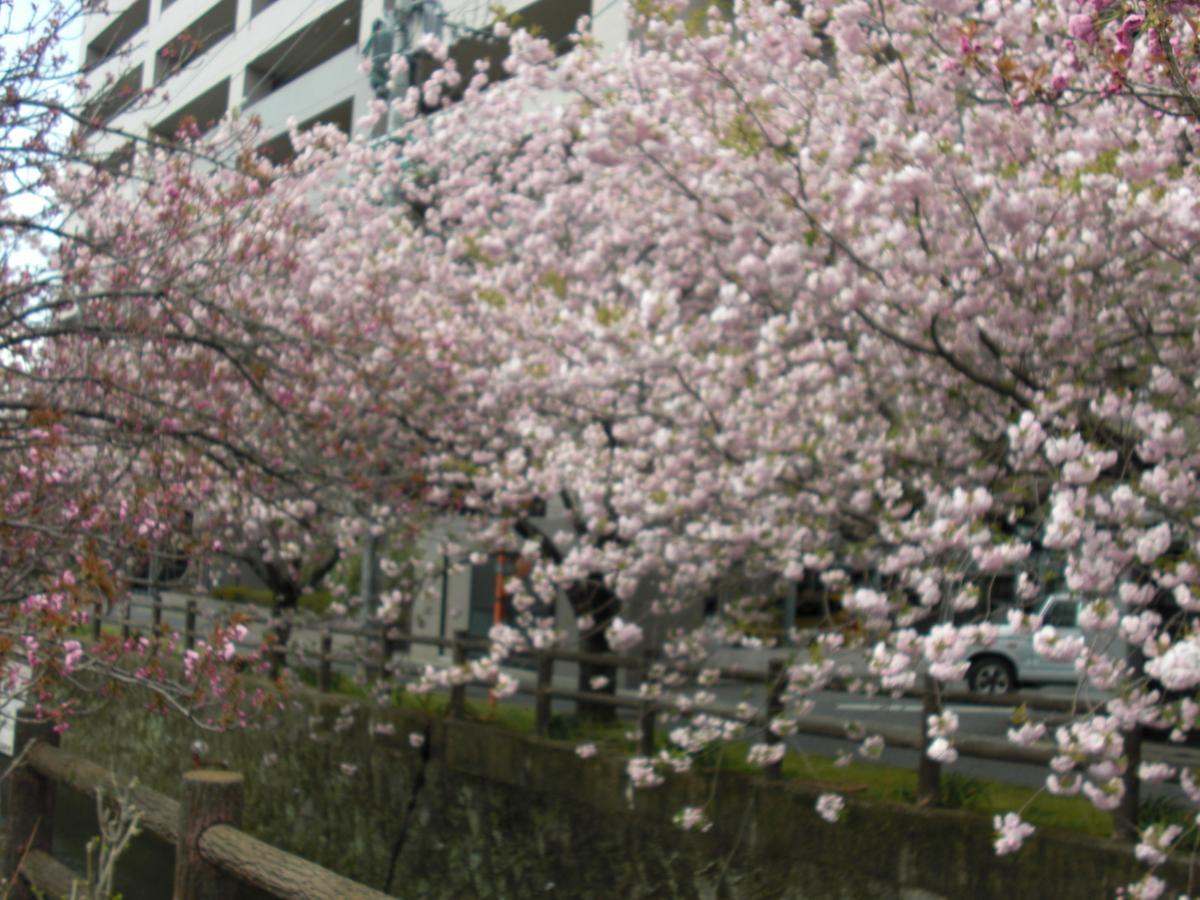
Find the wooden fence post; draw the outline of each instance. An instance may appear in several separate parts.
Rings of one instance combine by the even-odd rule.
[[[158,590],[157,583],[151,588],[152,606],[152,622],[156,634],[162,625],[163,609],[163,600],[161,592]]]
[[[332,660],[331,660],[333,644],[332,634],[328,631],[323,631],[320,636],[320,653],[318,675],[318,690],[327,693],[332,691],[333,680],[332,675]]]
[[[466,687],[462,684],[456,684],[451,687],[449,713],[451,717],[460,718],[465,714],[465,699]],[[466,647],[464,642],[470,634],[465,630],[456,630],[453,637],[452,654],[452,663],[457,668],[466,664]]]
[[[767,717],[765,743],[772,745],[778,745],[783,740],[771,727],[772,722],[784,712],[783,696],[785,684],[784,664],[782,660],[773,659],[768,662],[767,685]],[[782,758],[779,762],[772,763],[765,767],[764,772],[769,777],[780,777],[782,773]]]
[[[1126,767],[1122,777],[1124,792],[1113,816],[1114,838],[1132,843],[1139,841],[1138,815],[1141,796],[1139,770],[1142,759],[1143,728],[1136,724],[1131,730],[1123,732]],[[1125,661],[1135,672],[1144,671],[1146,659],[1140,647],[1134,645],[1126,648]]]
[[[1114,837],[1129,842],[1137,842],[1139,838],[1138,821],[1138,813],[1140,802],[1140,780],[1138,772],[1142,756],[1142,727],[1136,724],[1133,729],[1123,733],[1126,764],[1126,769],[1122,776],[1124,791],[1120,803],[1113,816]]]
[[[536,730],[538,735],[545,736],[548,732],[551,717],[552,699],[549,692],[553,684],[554,657],[548,651],[539,651],[536,658],[537,673],[535,716]]]
[[[98,603],[93,606],[91,613],[91,631],[93,641],[100,641],[102,634],[102,615],[101,604]]]
[[[379,676],[379,680],[384,681],[388,680],[388,666],[392,653],[393,647],[392,642],[388,635],[389,627],[385,622],[379,622],[379,649],[380,655]]]
[[[244,780],[242,774],[220,770],[196,770],[184,774],[182,781],[179,834],[176,849],[176,863],[174,877],[174,900],[220,900],[237,895],[239,889],[235,879],[202,858],[199,847],[200,836],[211,826],[221,824],[240,826],[243,806]]]
[[[126,599],[122,615],[122,619],[121,632],[122,642],[126,642],[130,639],[131,633],[131,621],[132,603],[131,599]]]
[[[930,741],[929,718],[940,713],[934,682],[931,676],[925,674],[923,688],[923,697],[920,728],[921,736],[921,745],[919,751],[917,795],[917,804],[925,806],[936,806],[941,803],[940,764],[927,755]]]
[[[653,699],[644,696],[638,708],[639,732],[639,754],[645,757],[653,756],[655,750],[656,711]],[[654,651],[646,647],[642,653],[642,665],[639,671],[640,677],[639,689],[646,685],[649,680],[654,658]]]
[[[2,875],[13,887],[5,896],[14,900],[33,900],[34,894],[24,879],[16,876],[25,857],[32,848],[50,853],[52,843],[56,792],[54,782],[28,766],[17,766],[0,785],[4,798],[3,842]],[[30,723],[17,720],[15,724],[13,751],[19,757],[33,741],[58,744],[58,738],[49,722]]]
[[[189,650],[194,649],[196,641],[196,629],[197,607],[195,599],[189,597],[186,603],[184,637],[185,649]]]

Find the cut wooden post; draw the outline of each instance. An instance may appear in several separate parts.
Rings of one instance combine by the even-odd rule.
[[[121,634],[123,642],[127,642],[130,638],[131,634],[131,623],[132,601],[128,598],[125,602],[122,617]]]
[[[320,654],[318,676],[318,687],[320,691],[327,693],[331,691],[333,682],[332,673],[332,634],[325,630],[320,637]]]
[[[765,742],[770,745],[775,745],[782,742],[782,738],[771,728],[772,723],[784,712],[783,695],[786,681],[783,661],[776,659],[771,659],[768,664],[767,685],[767,717]],[[782,758],[780,761],[769,764],[764,770],[766,775],[770,777],[780,777],[782,773]]]
[[[458,668],[466,665],[466,649],[465,642],[470,634],[464,630],[458,630],[454,632],[452,652],[453,665]],[[463,717],[465,710],[465,700],[466,688],[464,684],[454,684],[451,689],[449,713],[451,717]]]
[[[221,900],[238,894],[238,886],[235,879],[204,859],[199,848],[200,838],[209,827],[219,824],[240,825],[243,807],[244,781],[242,774],[227,771],[202,769],[186,773],[182,778],[179,836],[176,847],[176,863],[174,877],[174,900]]]
[[[917,804],[925,806],[936,806],[941,804],[940,764],[929,756],[928,751],[930,740],[929,719],[940,713],[934,681],[931,676],[926,675],[924,679],[923,698],[920,728],[922,738],[919,752],[917,798]]]
[[[196,629],[197,605],[194,598],[189,598],[186,602],[184,640],[186,649],[190,650],[194,648],[196,641]]]
[[[23,878],[14,878],[29,850],[51,851],[56,793],[54,782],[25,764],[16,768],[0,785],[5,801],[4,806],[2,863],[3,869],[0,874],[13,888],[5,896],[14,900],[33,900],[34,894]],[[35,723],[16,721],[13,749],[18,756],[33,742],[57,744],[58,738],[49,722]]]
[[[537,654],[537,674],[535,720],[537,733],[543,736],[547,735],[551,717],[552,699],[549,692],[553,684],[554,657],[548,652],[542,651]]]
[[[152,621],[156,634],[162,625],[163,611],[163,599],[160,591],[158,590],[157,585],[153,585],[151,590],[152,602]]]
[[[91,630],[93,641],[99,641],[102,634],[102,617],[101,604],[98,603],[93,606],[91,614]]]

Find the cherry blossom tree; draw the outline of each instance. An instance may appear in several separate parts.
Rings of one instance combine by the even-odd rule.
[[[655,592],[654,613],[684,609],[729,571],[792,580],[814,571],[831,587],[850,583],[852,571],[877,573],[875,585],[850,586],[844,602],[861,627],[819,636],[810,659],[789,668],[788,710],[773,727],[783,733],[835,671],[829,650],[859,643],[883,689],[911,687],[922,664],[940,685],[963,678],[968,648],[994,639],[992,579],[1011,573],[1024,605],[1041,593],[1032,558],[1039,555],[1085,603],[1080,642],[1037,632],[1046,655],[1079,658],[1081,681],[1112,694],[1051,735],[1059,750],[1049,790],[1086,795],[1133,827],[1129,795],[1137,729],[1150,724],[1191,732],[1197,708],[1189,693],[1200,681],[1190,636],[1196,553],[1194,248],[1196,196],[1189,6],[834,2],[793,5],[747,2],[697,15],[681,3],[663,3],[634,23],[638,42],[614,58],[587,46],[557,62],[546,44],[515,34],[511,82],[486,89],[477,73],[459,105],[411,123],[352,192],[391,201],[377,258],[396,259],[392,300],[454,376],[444,404],[408,418],[433,447],[425,502],[478,515],[481,540],[538,563],[512,592],[524,604],[559,589],[573,600],[585,632],[603,611],[604,633],[631,647],[638,635],[617,618],[643,589]],[[396,108],[414,115],[464,78],[450,66]],[[930,753],[950,761],[958,723],[945,714],[934,723]],[[639,762],[641,773],[678,760],[707,739],[697,724],[663,760]],[[1000,819],[998,847],[1013,851],[1028,829],[1018,815]],[[685,658],[703,649],[693,636],[665,648]],[[1048,733],[1034,722],[1014,736],[1024,742]],[[1121,640],[1139,653],[1104,652]]]
[[[111,130],[77,103],[78,82],[60,49],[63,30],[91,5],[45,2],[22,13],[9,7],[4,15],[3,220],[0,227],[3,261],[3,450],[0,472],[7,486],[0,541],[4,558],[2,638],[8,685],[36,699],[38,711],[65,726],[71,710],[56,691],[61,680],[148,683],[162,703],[192,714],[208,705],[204,720],[217,726],[237,721],[245,695],[237,682],[231,635],[245,633],[236,622],[220,624],[186,659],[182,680],[166,664],[176,647],[169,634],[125,642],[106,637],[93,646],[75,633],[100,608],[112,605],[128,588],[124,575],[157,546],[183,537],[205,551],[204,534],[178,535],[200,496],[216,494],[218,476],[252,488],[269,482],[275,494],[302,491],[307,464],[329,446],[291,455],[300,421],[278,384],[301,388],[300,364],[316,345],[294,315],[261,316],[237,290],[239,261],[254,255],[254,229],[266,223],[250,211],[271,181],[272,169],[256,159],[254,129],[234,123],[202,140],[182,134],[176,146],[137,140],[120,168],[99,157],[103,138],[134,138]],[[287,265],[281,254],[267,264]]]
[[[1181,739],[1194,729],[1200,676],[1192,622],[1197,588],[1196,301],[1195,50],[1188,4],[906,2],[736,3],[700,11],[670,0],[639,12],[627,50],[605,54],[585,36],[568,56],[521,32],[510,37],[509,81],[489,86],[483,73],[459,73],[435,41],[426,48],[444,67],[393,105],[410,122],[385,142],[296,135],[297,162],[272,168],[245,152],[143,157],[145,184],[58,184],[86,238],[64,247],[51,320],[73,333],[35,342],[46,383],[105,398],[83,407],[27,399],[17,438],[46,445],[28,495],[71,480],[53,466],[60,448],[93,427],[91,461],[116,442],[138,450],[111,483],[172,486],[129,496],[165,506],[209,488],[181,471],[199,459],[252,496],[346,511],[360,522],[455,515],[479,550],[501,550],[524,561],[508,585],[520,628],[495,628],[497,652],[473,671],[494,678],[505,652],[563,639],[565,627],[538,612],[559,593],[571,602],[586,647],[631,650],[725,579],[766,586],[811,576],[843,594],[854,628],[822,630],[789,669],[784,711],[769,726],[785,736],[837,671],[835,651],[864,651],[875,689],[906,690],[923,670],[941,687],[964,677],[968,649],[995,639],[993,579],[1012,574],[1023,607],[1044,591],[1034,559],[1085,600],[1078,641],[1011,611],[1046,656],[1077,659],[1082,684],[1108,693],[1052,733],[1038,721],[1013,731],[1017,743],[1051,737],[1058,752],[1046,789],[1085,795],[1132,830],[1137,778],[1177,777],[1194,804],[1200,797],[1190,772],[1135,765],[1140,727],[1165,727]],[[685,768],[707,744],[747,732],[697,715],[683,722],[660,757],[631,761],[630,778],[651,786],[666,768]],[[681,632],[659,642],[667,660],[650,690],[676,690],[686,664],[704,659],[709,635]],[[958,718],[940,711],[929,724],[931,757],[952,762]],[[996,819],[998,852],[1015,852],[1030,830],[1017,812]],[[1142,834],[1140,854],[1153,868],[1179,833],[1157,826]],[[71,571],[92,571],[77,542],[65,544]],[[780,746],[762,740],[749,758],[769,765]],[[842,804],[822,797],[821,815],[837,820]],[[1152,873],[1132,889],[1152,897],[1158,883]],[[709,672],[680,701],[702,700]],[[133,514],[138,529],[169,518]]]

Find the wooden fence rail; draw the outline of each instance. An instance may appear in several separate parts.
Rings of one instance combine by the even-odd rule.
[[[383,900],[387,895],[267,844],[240,831],[244,783],[242,774],[218,770],[194,770],[182,775],[181,803],[142,786],[132,788],[132,804],[142,812],[142,826],[176,847],[173,897],[177,900],[223,900],[233,894],[235,882],[247,882],[276,897],[298,900]],[[19,721],[16,735],[17,765],[2,785],[7,813],[0,831],[3,841],[0,875],[13,886],[7,896],[15,900],[32,900],[37,896],[69,897],[73,882],[85,879],[51,856],[56,785],[62,782],[86,794],[129,786],[124,779],[84,758],[59,749],[49,728]]]
[[[332,689],[334,664],[355,664],[366,667],[372,678],[388,678],[395,648],[414,644],[449,649],[453,666],[465,667],[470,652],[487,650],[489,642],[459,630],[451,637],[412,634],[384,625],[357,626],[317,625],[319,644],[316,654],[282,646],[273,647],[273,673],[293,661],[317,663],[317,685],[323,692]],[[656,751],[658,718],[682,713],[677,705],[647,696],[624,696],[612,691],[580,690],[553,687],[556,662],[586,664],[641,673],[643,682],[657,660],[649,655],[601,654],[561,648],[549,648],[533,652],[536,677],[534,686],[521,685],[517,690],[534,696],[535,727],[542,736],[549,732],[554,699],[627,710],[637,718],[639,753],[649,756]],[[933,803],[940,794],[941,766],[926,756],[928,716],[950,704],[990,705],[1062,714],[1077,712],[1076,699],[1025,693],[981,694],[968,691],[936,690],[929,678],[919,687],[887,695],[922,701],[915,729],[874,726],[869,731],[880,736],[888,746],[918,750],[919,795]],[[741,710],[713,704],[691,706],[688,711],[721,717],[764,729],[764,741],[773,745],[783,740],[768,727],[771,720],[784,710],[783,697],[787,681],[784,663],[774,659],[764,671],[740,666],[708,667],[690,664],[675,669],[687,675],[713,671],[719,679],[766,686],[766,714],[745,715]],[[1023,747],[999,738],[975,737],[959,734],[953,743],[959,755],[1001,762],[1045,765],[1056,753],[1052,745],[1044,743]],[[196,640],[197,602],[190,598],[184,607],[165,605],[161,596],[153,593],[147,602],[130,600],[128,604],[154,609],[154,621],[161,622],[163,610],[185,614],[184,644],[190,648]],[[850,741],[845,721],[807,716],[794,722],[797,733]],[[464,715],[468,680],[454,683],[450,690],[449,713],[453,718]],[[366,651],[350,655],[333,652],[333,635],[362,638]],[[857,693],[848,681],[838,678],[830,681],[827,690]],[[1135,770],[1126,774],[1126,792],[1136,795],[1138,782]],[[1141,749],[1146,758],[1162,758],[1152,745]],[[127,606],[119,618],[125,638],[129,620]],[[303,623],[292,623],[292,634],[314,629]],[[768,775],[778,775],[781,762],[767,767]],[[269,625],[270,618],[255,615],[251,621]],[[99,635],[99,617],[93,618],[93,627]],[[1136,734],[1127,738],[1140,746]]]
[[[314,662],[361,663],[366,659],[376,671],[394,647],[405,644],[432,646],[457,652],[464,663],[468,652],[487,650],[491,645],[487,639],[469,636],[465,631],[456,632],[453,637],[407,633],[386,625],[333,625],[297,622],[290,625],[292,634],[317,631],[320,647],[315,655],[292,648],[272,648],[275,654]],[[942,703],[957,703],[1011,707],[1021,705],[1036,711],[1068,713],[1076,710],[1078,702],[1069,698],[1022,693],[994,694],[942,690],[939,695]],[[647,657],[609,653],[593,653],[556,647],[534,653],[537,658],[548,653],[553,662],[583,663],[635,671],[645,670]],[[146,600],[129,600],[128,606],[152,610],[156,623],[161,622],[162,612],[185,613],[184,644],[191,649],[197,638],[198,613],[195,599],[189,599],[184,606],[168,604],[157,594]],[[775,680],[770,671],[739,666],[710,667],[697,665],[683,665],[672,669],[684,674],[698,674],[705,671],[716,671],[721,681],[739,681],[752,684],[767,684]],[[332,638],[337,635],[360,638],[376,645],[365,657],[362,653],[338,654],[332,650]],[[127,617],[123,608],[119,618],[108,615],[92,617],[92,628],[98,635],[103,621],[120,621],[123,626]],[[829,690],[856,693],[845,678],[833,678],[828,685]],[[246,622],[264,625],[272,624],[275,620],[267,616],[251,615]],[[913,688],[894,696],[923,699],[925,690]]]

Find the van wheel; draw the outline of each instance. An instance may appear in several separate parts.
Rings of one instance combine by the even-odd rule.
[[[1011,664],[1002,658],[991,656],[976,657],[971,663],[967,675],[968,684],[971,691],[986,694],[1000,694],[1014,692],[1017,686],[1016,674]]]

